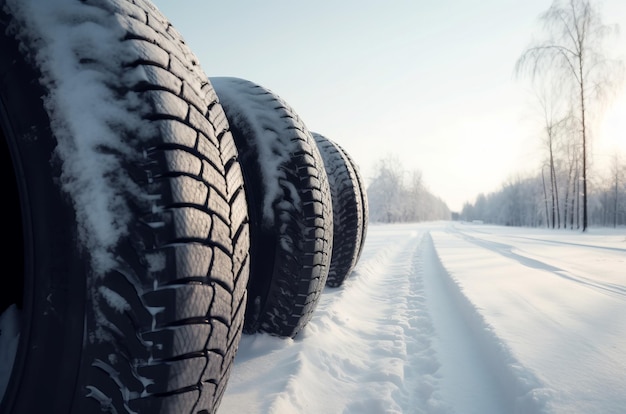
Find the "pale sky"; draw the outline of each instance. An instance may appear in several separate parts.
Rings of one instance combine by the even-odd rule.
[[[528,82],[513,76],[515,62],[534,37],[539,36],[538,16],[550,6],[552,0],[445,0],[434,2],[410,0],[332,0],[305,1],[269,0],[262,2],[250,0],[224,2],[152,0],[181,33],[199,59],[208,76],[233,76],[247,79],[271,90],[288,102],[300,116],[310,130],[326,136],[342,145],[354,158],[366,180],[371,177],[377,161],[388,156],[396,156],[406,170],[420,170],[427,187],[457,212],[466,201],[473,202],[477,194],[496,191],[504,181],[518,173],[534,172],[539,169],[541,120],[532,109]],[[600,154],[595,165],[601,162],[616,144],[626,151],[626,104],[625,100],[617,102],[604,127],[598,130],[594,149]],[[619,24],[626,32],[626,1],[606,0],[601,8],[606,24]],[[621,33],[621,44],[626,44],[626,33]],[[616,133],[617,128],[625,131],[622,135]],[[619,53],[626,55],[626,46]]]

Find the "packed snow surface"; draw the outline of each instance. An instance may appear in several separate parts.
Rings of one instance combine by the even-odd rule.
[[[325,290],[312,321],[295,340],[259,335],[244,336],[219,413],[454,413],[465,414],[540,413],[623,413],[626,401],[626,229],[591,229],[585,233],[568,230],[526,229],[444,222],[427,224],[371,225],[360,262],[342,287]]]
[[[443,222],[430,224],[370,225],[360,262],[341,288],[325,289],[313,319],[295,340],[272,337],[264,334],[244,336],[219,413],[414,413],[500,414],[505,413],[623,413],[626,397],[626,229],[591,229],[586,233],[564,230],[525,229]],[[17,340],[17,314],[13,307],[0,316],[0,383],[7,381]]]

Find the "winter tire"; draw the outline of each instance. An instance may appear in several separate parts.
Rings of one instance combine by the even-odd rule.
[[[236,78],[210,78],[230,123],[240,157],[250,212],[251,256],[250,279],[244,333],[264,332],[283,337],[294,337],[311,318],[327,279],[332,245],[332,207],[326,173],[318,148],[310,133],[291,107],[271,91],[249,81]]]
[[[4,235],[11,248],[3,266],[13,273],[3,281],[0,312],[18,309],[19,342],[0,407],[1,413],[215,413],[226,385],[243,327],[249,266],[249,227],[242,175],[225,115],[209,82],[177,32],[151,3],[144,0],[0,0],[0,119],[5,197],[12,218],[9,233]]]
[[[366,188],[362,175],[358,166],[348,152],[339,145],[335,144],[339,150],[343,153],[346,159],[351,166],[355,177],[355,191],[359,194],[361,202],[360,205],[362,212],[361,232],[360,243],[358,247],[356,258],[357,262],[360,259],[366,239],[369,222],[369,207]]]
[[[319,133],[312,133],[322,156],[328,177],[333,209],[333,233],[334,241],[328,278],[326,284],[331,287],[337,287],[343,284],[344,280],[350,275],[357,262],[363,235],[363,213],[361,190],[352,162],[347,157],[346,153],[334,142]]]

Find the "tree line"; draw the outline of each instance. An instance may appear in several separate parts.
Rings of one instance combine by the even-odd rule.
[[[486,223],[510,226],[542,227],[581,230],[583,229],[583,210],[580,198],[571,194],[566,197],[564,193],[577,190],[567,190],[567,170],[557,169],[557,182],[563,182],[559,195],[562,201],[557,203],[558,196],[553,198],[549,188],[548,168],[544,173],[524,177],[518,176],[510,179],[497,191],[487,194],[480,194],[473,203],[465,203],[460,214],[460,219],[468,221],[480,220]],[[588,226],[614,227],[626,225],[626,165],[613,161],[612,168],[599,179],[590,181],[588,203]],[[580,182],[569,185],[580,190]]]
[[[417,222],[437,220],[447,220],[451,219],[451,213],[446,203],[441,199],[432,194],[423,181],[421,172],[417,170],[405,170],[402,164],[395,156],[390,155],[385,158],[379,160],[374,169],[373,175],[367,188],[370,221],[385,223],[410,222]]]

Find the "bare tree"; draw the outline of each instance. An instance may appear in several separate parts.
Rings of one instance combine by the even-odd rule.
[[[423,183],[422,176],[420,170],[405,171],[397,156],[390,155],[378,161],[373,176],[367,190],[370,218],[371,222],[414,222],[431,220],[450,219],[451,215],[449,208],[442,200],[434,196]]]
[[[390,155],[378,161],[374,177],[373,176],[367,190],[371,221],[377,222],[394,222],[401,221],[402,215],[402,201],[404,197],[403,169],[397,157]]]
[[[546,220],[552,224],[552,228],[556,227],[560,228],[561,224],[559,194],[559,188],[557,174],[557,159],[559,147],[562,146],[562,137],[567,134],[571,119],[571,113],[563,109],[563,104],[568,103],[561,100],[559,90],[548,77],[537,89],[536,95],[543,122],[543,130],[544,142],[547,152],[547,164],[542,164],[542,176],[544,167],[547,165],[550,171],[550,182],[551,220]]]
[[[549,211],[548,206],[548,201],[546,188],[544,170],[544,165],[541,172],[542,180],[543,192],[544,198],[543,198],[545,205],[545,207],[546,227],[550,227]]]
[[[562,89],[563,98],[576,103],[576,112],[582,148],[582,166],[583,232],[587,227],[587,177],[588,147],[590,134],[589,109],[594,102],[600,102],[616,81],[621,81],[621,62],[608,59],[604,49],[605,40],[611,33],[616,32],[616,28],[604,24],[598,11],[589,0],[555,0],[547,11],[540,16],[546,32],[546,39],[536,43],[523,52],[516,64],[516,74],[529,73],[533,80],[549,74]]]
[[[613,228],[617,227],[619,210],[619,199],[620,195],[619,190],[623,180],[622,175],[622,164],[621,159],[619,152],[615,152],[613,156],[611,161],[610,172],[612,182],[613,210],[612,214],[613,218]]]
[[[567,229],[568,221],[572,229],[575,212],[575,204],[578,200],[578,196],[575,185],[577,180],[578,168],[578,161],[580,157],[578,149],[579,145],[572,139],[570,134],[570,139],[565,142],[564,152],[565,152],[566,159],[565,159],[567,171],[565,186],[563,220],[563,227]]]

